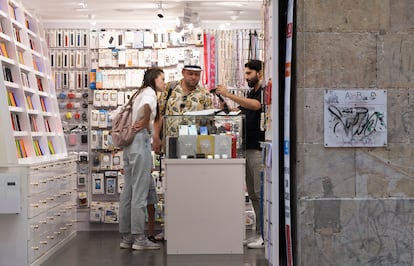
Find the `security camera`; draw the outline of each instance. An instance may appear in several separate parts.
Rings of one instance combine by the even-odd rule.
[[[164,18],[164,12],[162,8],[161,8],[159,9],[158,10],[157,15],[160,19]]]

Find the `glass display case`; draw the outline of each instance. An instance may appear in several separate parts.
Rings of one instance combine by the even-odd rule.
[[[241,114],[232,116],[226,115],[170,115],[164,117],[163,126],[163,130],[165,153],[166,158],[186,159],[195,158],[220,159],[245,158],[245,151],[244,124],[245,116]]]

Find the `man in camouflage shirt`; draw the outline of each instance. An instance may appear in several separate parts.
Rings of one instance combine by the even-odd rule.
[[[188,111],[197,111],[214,108],[213,106],[210,92],[205,88],[199,85],[202,68],[198,66],[192,65],[185,65],[182,71],[183,78],[172,88],[168,84],[167,89],[160,95],[158,99],[159,119],[154,123],[153,144],[153,150],[157,153],[161,151],[161,140],[163,117],[165,115],[182,115]],[[172,121],[166,127],[166,131],[169,132],[170,136],[178,136],[178,125]],[[171,89],[169,97],[168,95],[168,90]],[[181,120],[178,124],[182,123]]]

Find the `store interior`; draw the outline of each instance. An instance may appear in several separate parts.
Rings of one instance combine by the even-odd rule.
[[[110,113],[129,99],[132,89],[139,87],[146,67],[157,65],[164,69],[166,81],[180,80],[183,65],[193,62],[203,68],[201,83],[210,90],[223,83],[236,95],[246,95],[248,88],[243,76],[244,63],[251,58],[271,62],[272,32],[272,9],[269,2],[259,0],[247,1],[111,1],[88,0],[79,1],[1,0],[0,5],[2,55],[0,59],[4,74],[5,91],[8,97],[0,102],[9,108],[0,118],[12,120],[12,124],[3,126],[5,142],[0,144],[0,149],[13,151],[0,156],[1,167],[12,183],[22,184],[22,191],[7,200],[18,205],[0,209],[0,213],[17,213],[1,220],[2,233],[8,230],[24,230],[15,237],[15,246],[23,246],[25,256],[17,257],[8,247],[1,252],[0,264],[13,262],[17,265],[252,265],[279,265],[279,236],[272,237],[271,231],[280,224],[267,221],[267,247],[262,249],[252,250],[238,245],[251,234],[256,221],[251,203],[246,195],[233,194],[242,199],[241,213],[237,211],[228,220],[230,230],[222,232],[213,208],[197,229],[184,239],[190,244],[172,248],[172,239],[168,250],[162,234],[165,230],[166,188],[163,159],[177,158],[170,155],[165,158],[153,153],[153,175],[160,200],[156,207],[156,231],[161,234],[160,240],[163,245],[162,250],[139,254],[119,250],[117,237],[120,195],[123,185],[122,170],[122,150],[115,148],[110,141]],[[217,239],[221,244],[214,248],[216,239],[210,240],[207,245],[200,245],[214,229],[218,238],[222,235],[236,235],[243,229],[236,245],[226,246],[227,241]],[[272,129],[272,103],[269,95],[266,101],[266,131],[268,143],[264,150],[271,151]],[[170,235],[176,240],[190,228],[185,223],[170,223]],[[275,70],[270,63],[265,66],[265,82],[271,96],[271,82]],[[233,163],[244,156],[240,145],[236,155],[223,150],[221,158],[234,158]],[[265,174],[272,176],[271,161],[264,152]],[[243,124],[235,118],[227,118],[223,121],[215,119],[224,124]],[[202,189],[193,195],[208,202],[211,192],[201,196]],[[179,213],[179,209],[171,205],[175,199],[170,191],[170,210]],[[241,226],[231,226],[233,217],[244,222]],[[216,177],[230,169],[226,166],[223,171],[213,171]],[[244,173],[235,178],[235,183],[244,181]],[[220,98],[214,97],[214,106],[220,106]],[[237,167],[223,176],[239,172]],[[266,205],[276,197],[269,194]],[[237,104],[228,100],[227,104],[233,108]],[[215,169],[221,169],[222,165],[212,163]],[[225,214],[226,209],[214,208]],[[269,211],[267,215],[280,218]],[[7,233],[1,240],[9,240]],[[189,155],[181,154],[181,159]]]

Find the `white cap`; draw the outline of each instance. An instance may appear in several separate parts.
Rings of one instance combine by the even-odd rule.
[[[183,69],[187,70],[196,71],[202,71],[202,68],[200,66],[196,65],[184,65]]]

